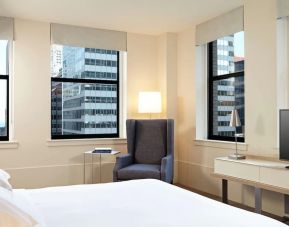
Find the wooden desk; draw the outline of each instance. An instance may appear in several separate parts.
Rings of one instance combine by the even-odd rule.
[[[289,164],[288,162],[286,162],[265,160],[253,158],[248,158],[244,160],[232,160],[225,157],[221,158],[216,158],[214,164],[214,172],[213,176],[222,179],[222,201],[227,204],[228,200],[228,181],[232,181],[241,183],[241,184],[253,186],[255,189],[255,211],[260,214],[262,210],[262,189],[276,192],[281,193],[285,195],[285,217],[289,218],[289,169],[284,168]]]

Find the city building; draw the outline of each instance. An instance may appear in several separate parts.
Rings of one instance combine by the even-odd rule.
[[[60,45],[53,45],[53,48],[51,48],[51,76],[54,77],[59,77],[59,74],[62,68],[63,52],[63,47]]]
[[[61,135],[63,130],[62,125],[62,83],[58,82],[54,82],[52,83],[51,100],[51,131],[52,129],[51,133],[55,135],[59,134]]]
[[[244,78],[244,73],[243,76],[235,77],[219,80],[214,81],[213,86],[213,135],[224,136],[234,136],[235,132],[235,128],[231,127],[230,126],[231,111],[235,108],[237,109],[239,114],[242,126],[244,126]],[[229,35],[231,36],[226,36],[219,39],[213,43],[213,76],[218,76],[227,75],[232,73],[244,71],[244,57],[235,57],[234,44],[234,35]],[[244,127],[237,128],[237,133],[243,133]]]
[[[244,134],[245,132],[245,99],[244,95],[245,93],[244,86],[245,88],[244,80],[244,76],[240,76],[235,78],[235,108],[237,109],[240,119],[242,126],[242,127],[237,128],[237,133],[239,133]],[[235,57],[234,60],[235,70],[236,72],[240,72],[244,71],[245,61],[244,57]]]
[[[0,80],[0,105],[1,103],[0,107],[0,137],[7,137],[8,131],[8,114],[9,114],[7,102],[7,92],[8,88],[9,72],[9,41],[7,40],[0,40],[0,57],[0,74],[2,77]]]
[[[118,116],[117,101],[118,97],[117,93],[118,67],[118,52],[116,51],[77,47],[63,46],[62,52],[63,56],[62,63],[63,67],[58,71],[58,77],[74,79],[74,82],[52,82],[52,106],[58,110],[52,110],[52,131],[55,135],[104,134],[114,134],[118,132],[118,124],[117,126]],[[97,80],[99,83],[92,83],[91,80]],[[88,84],[84,80],[89,80]]]

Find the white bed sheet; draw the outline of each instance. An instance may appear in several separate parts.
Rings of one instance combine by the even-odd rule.
[[[92,185],[80,185],[26,190],[27,195],[41,213],[43,217],[47,227],[267,227],[286,227],[286,225],[264,216],[236,208],[210,199],[169,184],[156,180],[151,180],[147,179],[122,182]]]

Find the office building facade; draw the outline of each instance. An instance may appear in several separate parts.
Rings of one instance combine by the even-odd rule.
[[[62,81],[52,81],[53,92],[52,97],[52,104],[56,108],[61,107],[61,114],[56,112],[52,113],[52,117],[55,123],[52,127],[52,131],[59,135],[110,135],[118,133],[118,84],[119,76],[118,63],[119,55],[117,51],[105,50],[93,48],[83,48],[79,47],[63,46],[62,53],[63,57],[62,62],[62,67],[59,71],[58,75]],[[61,118],[60,121],[55,120]]]
[[[244,126],[244,65],[244,57],[235,57],[234,45],[234,35],[221,38],[216,41],[212,42],[213,60],[213,66],[212,71],[214,77],[224,77],[224,79],[216,80],[213,83],[213,101],[212,110],[213,118],[212,122],[213,126],[213,135],[228,137],[233,137],[235,134],[235,128],[229,126],[230,124],[231,111],[235,108],[237,109],[239,114],[242,125]],[[237,133],[244,133],[244,127],[237,128]],[[241,72],[241,74],[237,76],[230,76],[237,72]]]

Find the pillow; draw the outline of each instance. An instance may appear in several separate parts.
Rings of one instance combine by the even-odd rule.
[[[0,187],[2,187],[8,190],[12,191],[12,187],[8,180],[10,179],[10,175],[5,171],[1,169],[0,170]]]
[[[9,175],[10,174],[5,171],[1,169],[0,170],[0,178],[2,178],[8,180],[12,177]]]
[[[36,226],[37,222],[33,217],[33,214],[30,214],[31,210],[27,207],[26,202],[22,200],[21,196],[16,195],[16,196],[5,189],[0,187],[0,226],[11,227],[17,226],[18,227],[32,227]]]

